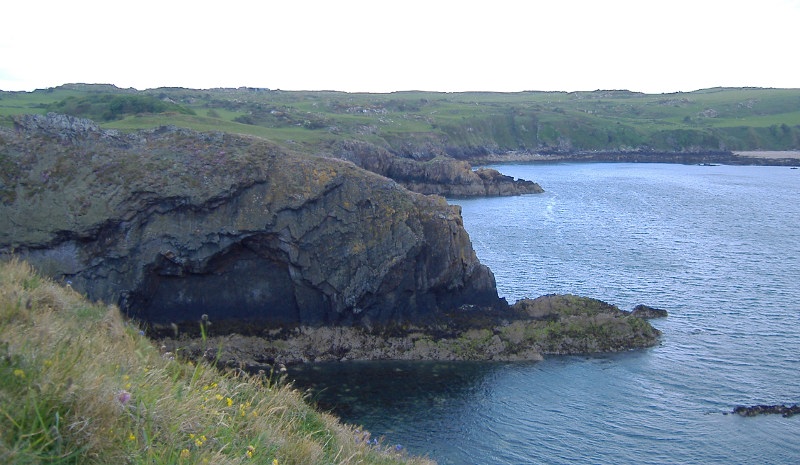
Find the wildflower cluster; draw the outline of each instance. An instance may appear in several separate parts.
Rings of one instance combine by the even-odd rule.
[[[382,445],[382,441],[376,438],[372,438],[370,431],[362,431],[357,429],[353,432],[355,444],[363,444],[370,447],[377,448]],[[381,450],[383,453],[391,455],[405,454],[405,447],[399,444],[392,446],[387,446]]]
[[[189,434],[189,439],[193,441],[194,446],[198,448],[202,447],[208,440],[206,436],[204,435],[197,436],[193,433]]]

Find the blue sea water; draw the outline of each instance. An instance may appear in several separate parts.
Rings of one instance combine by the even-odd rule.
[[[296,367],[291,373],[299,388],[308,388],[321,406],[393,443],[402,444],[411,454],[426,455],[443,464],[781,464],[800,463],[800,417],[767,416],[746,418],[728,414],[736,405],[800,403],[800,171],[782,167],[697,166],[658,164],[552,164],[494,166],[505,174],[539,182],[546,193],[516,197],[450,200],[463,208],[464,223],[480,260],[494,270],[500,294],[510,301],[552,293],[571,293],[599,298],[628,310],[640,302],[669,310],[669,318],[651,321],[664,335],[656,348],[611,355],[551,357],[540,363],[439,363],[361,362]]]

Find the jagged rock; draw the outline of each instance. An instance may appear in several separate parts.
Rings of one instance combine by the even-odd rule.
[[[448,197],[497,196],[508,196],[543,192],[542,188],[534,182],[525,180],[517,180],[512,177],[504,175],[493,169],[483,169],[473,170],[470,163],[443,156],[439,156],[428,159],[419,159],[399,157],[380,147],[362,141],[344,141],[332,147],[329,155],[350,161],[367,170],[389,177],[413,191],[425,194],[436,194]]]
[[[0,253],[24,258],[45,274],[71,283],[72,287],[93,299],[117,303],[131,315],[151,323],[151,327],[195,326],[204,312],[219,330],[252,331],[253,327],[284,325],[373,325],[438,319],[444,310],[466,304],[494,306],[503,303],[497,296],[493,274],[477,260],[457,207],[448,205],[443,198],[412,193],[393,181],[337,160],[294,154],[260,139],[224,134],[203,134],[177,128],[164,128],[127,135],[108,132],[70,116],[18,117],[15,130],[0,130],[1,161],[11,175],[4,179],[5,203],[0,206]]]
[[[649,319],[660,318],[664,318],[668,316],[667,310],[660,309],[648,306],[643,304],[639,304],[632,309],[632,315],[641,318]]]
[[[60,139],[72,139],[83,136],[84,137],[89,133],[101,133],[99,126],[94,121],[83,118],[78,118],[66,115],[53,113],[49,113],[45,115],[34,114],[17,116],[14,121],[17,129],[27,131],[32,131],[57,137]]]

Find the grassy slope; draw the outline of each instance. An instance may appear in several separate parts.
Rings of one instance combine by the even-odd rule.
[[[75,292],[36,275],[25,263],[13,262],[0,264],[0,463],[105,463],[160,464],[193,463],[233,464],[238,463],[287,464],[359,463],[374,464],[429,463],[425,460],[404,458],[389,447],[365,445],[363,434],[339,423],[334,417],[314,410],[297,391],[267,379],[221,374],[209,366],[179,361],[155,348],[136,328],[124,322],[115,307],[90,304]]]
[[[668,150],[705,143],[712,149],[718,149],[720,140],[725,147],[736,150],[759,149],[800,149],[800,89],[709,89],[686,93],[649,95],[624,91],[573,92],[469,93],[402,92],[387,94],[354,94],[326,91],[314,92],[259,91],[252,89],[228,89],[200,90],[166,88],[143,91],[148,95],[165,98],[194,111],[195,116],[176,113],[156,115],[134,115],[102,125],[125,130],[172,124],[202,131],[215,130],[260,136],[282,143],[318,145],[342,138],[357,138],[397,148],[406,143],[442,138],[449,144],[466,147],[495,145],[501,149],[556,147],[568,138],[574,149],[613,150],[642,146]],[[0,93],[0,116],[21,113],[45,113],[49,104],[98,92],[131,92],[104,86],[71,85],[30,93]]]

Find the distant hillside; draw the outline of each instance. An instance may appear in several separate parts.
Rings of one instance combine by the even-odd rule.
[[[619,90],[601,90],[590,92],[456,93],[400,92],[385,94],[357,94],[328,91],[286,91],[250,88],[202,90],[167,88],[139,91],[106,85],[73,84],[28,93],[0,91],[0,115],[56,111],[93,119],[106,129],[135,130],[168,124],[203,131],[220,131],[253,135],[314,152],[327,152],[339,142],[356,139],[386,150],[397,156],[425,160],[444,155],[473,161],[491,155],[544,153],[561,155],[587,152],[624,153],[724,153],[757,150],[800,150],[800,89],[718,88],[682,93],[652,95]]]

